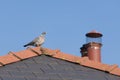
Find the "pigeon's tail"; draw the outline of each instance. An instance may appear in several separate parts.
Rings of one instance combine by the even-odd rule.
[[[30,46],[30,45],[34,46],[35,43],[33,41],[29,43],[24,45],[24,47]]]
[[[27,47],[29,45],[24,45],[24,47]]]
[[[26,47],[32,44],[25,44],[24,47]]]

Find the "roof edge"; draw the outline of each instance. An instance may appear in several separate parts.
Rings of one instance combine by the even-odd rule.
[[[39,47],[31,48],[30,47],[26,49],[18,52],[10,52],[6,55],[2,56],[0,56],[0,66],[4,66],[8,64],[20,61],[26,59],[36,56],[38,56],[42,55],[42,54],[51,56],[52,57],[64,60],[75,63],[80,64],[80,65],[92,68],[103,71],[107,72],[114,75],[120,76],[120,67],[119,69],[118,65],[114,64],[115,65],[110,65],[97,62],[92,61],[87,58],[89,57],[83,57],[75,56],[71,54],[69,54],[62,52],[58,49],[54,50],[46,48]]]

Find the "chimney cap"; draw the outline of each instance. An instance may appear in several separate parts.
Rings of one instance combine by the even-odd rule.
[[[99,32],[95,31],[97,30],[92,30],[92,31],[87,33],[86,35],[87,37],[96,38],[104,36]]]

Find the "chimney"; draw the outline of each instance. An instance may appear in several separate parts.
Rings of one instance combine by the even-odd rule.
[[[102,40],[102,36],[104,36],[100,33],[95,31],[95,30],[93,31],[92,31],[86,34],[86,44],[85,44],[80,48],[81,50],[82,57],[88,56],[87,57],[91,60],[97,62],[101,62],[101,52]]]

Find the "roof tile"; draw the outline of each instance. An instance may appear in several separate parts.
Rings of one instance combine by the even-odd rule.
[[[107,69],[106,67],[106,71],[110,72],[116,68],[118,68],[118,65],[114,64],[115,65],[109,65]]]
[[[41,48],[43,54],[47,55],[51,55],[52,56],[59,52],[61,51],[57,49],[55,50],[50,49],[46,48]]]
[[[114,74],[120,76],[120,68],[116,68],[111,71],[109,72],[112,74]]]
[[[61,52],[59,52],[54,55],[53,56],[53,57],[65,60],[72,62],[78,62],[78,59],[80,59],[80,57],[74,56],[70,54],[68,54]]]
[[[38,47],[32,48],[28,47],[27,49],[37,54],[37,55],[41,55],[42,54],[41,50],[42,52],[42,47]]]
[[[20,61],[19,59],[14,56],[10,54],[8,54],[4,56],[0,56],[0,61],[1,65],[4,65],[15,62]]]
[[[1,77],[1,79],[0,80],[27,80],[25,78],[21,77],[16,77],[18,76],[14,77],[10,76],[11,77]]]
[[[24,59],[36,56],[38,55],[34,52],[29,50],[24,50],[22,51],[13,53],[13,54],[21,59],[21,60]]]
[[[7,72],[9,71],[4,70],[2,71],[1,69],[0,74],[0,76],[7,77],[11,77],[11,75]]]
[[[25,72],[13,71],[8,72],[12,75],[10,76],[17,77],[27,77],[25,76],[30,77],[35,77],[32,72]]]
[[[96,62],[88,60],[89,61],[84,61],[82,64],[82,65],[93,68],[105,71],[109,66],[109,65]]]

